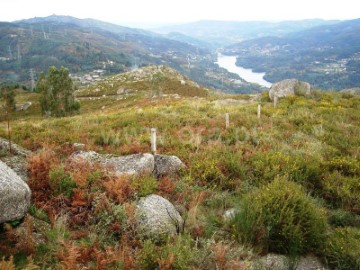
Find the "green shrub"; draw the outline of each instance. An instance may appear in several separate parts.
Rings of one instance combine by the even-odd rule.
[[[287,180],[281,178],[277,178],[271,183],[254,192],[247,194],[242,201],[239,209],[233,220],[233,225],[234,233],[238,240],[247,244],[252,243],[258,246],[262,250],[294,255],[313,251],[320,247],[324,240],[324,235],[326,231],[326,220],[323,213],[315,204],[304,192],[301,186]]]
[[[359,228],[345,227],[343,228],[337,228],[331,233],[327,239],[323,254],[325,258],[329,265],[338,270],[360,269],[360,232]]]
[[[329,223],[334,226],[339,227],[352,226],[356,227],[360,227],[360,216],[341,209],[336,209],[338,210],[334,210],[329,213]]]
[[[95,198],[94,203],[94,208],[96,213],[93,217],[92,223],[96,225],[94,228],[98,239],[103,243],[110,244],[115,244],[119,239],[122,234],[127,228],[127,213],[122,205],[115,204],[111,202],[104,196]]]
[[[139,264],[140,269],[175,269],[173,270],[182,269],[191,269],[191,265],[196,257],[196,249],[197,248],[193,247],[191,238],[188,236],[181,236],[181,235],[173,239],[169,238],[165,244],[161,246],[158,246],[149,240],[146,240],[144,243],[143,248],[139,254],[137,260]]]
[[[52,169],[49,173],[49,181],[50,187],[53,193],[53,194],[58,195],[62,194],[67,197],[71,197],[73,189],[76,188],[76,184],[72,178],[71,177],[69,173],[65,172],[63,167],[57,167]]]
[[[342,175],[337,171],[334,172],[325,174],[323,178],[320,179],[320,195],[323,197],[335,207],[339,207],[355,212],[359,211],[360,205],[360,194],[359,177],[347,177]]]
[[[152,176],[144,176],[142,177],[138,177],[133,179],[131,183],[131,187],[132,185],[136,191],[138,197],[144,197],[148,195],[153,194],[156,190],[158,186],[158,182],[157,179]]]
[[[319,177],[320,171],[319,162],[313,158],[296,155],[291,155],[291,156],[281,152],[269,151],[271,152],[263,153],[259,152],[252,156],[248,162],[248,166],[251,174],[255,175],[254,176],[255,185],[259,185],[269,183],[273,179],[278,176],[287,176],[289,179],[301,184],[309,184]]]
[[[360,176],[360,165],[359,161],[355,158],[347,157],[337,157],[325,162],[323,162],[322,167],[323,170],[332,172],[337,171],[342,174],[346,176]]]
[[[29,208],[29,214],[36,218],[44,221],[49,223],[50,221],[48,214],[42,209],[41,208],[37,208],[34,204],[31,204]]]
[[[224,175],[219,167],[219,163],[218,159],[213,158],[209,157],[199,157],[199,160],[193,160],[193,161],[190,165],[190,170],[191,178],[195,180],[197,182],[204,185],[215,186],[222,186],[225,180],[225,176]]]

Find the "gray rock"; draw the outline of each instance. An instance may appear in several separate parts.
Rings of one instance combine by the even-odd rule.
[[[10,156],[1,157],[0,160],[2,161],[9,167],[25,182],[29,181],[28,180],[27,173],[27,160],[25,157],[17,155],[8,155]]]
[[[159,155],[155,155],[154,157],[155,159],[155,163],[154,174],[156,177],[167,176],[175,175],[177,173],[182,169],[186,167],[185,165],[178,157],[174,156]]]
[[[270,253],[265,256],[263,256],[255,263],[251,269],[290,269],[291,265],[296,267],[293,269],[300,270],[307,270],[311,269],[315,270],[317,269],[326,270],[330,269],[324,266],[318,258],[311,254],[305,256],[301,256],[292,259],[283,255]]]
[[[154,171],[154,156],[150,154],[146,153],[144,154],[137,154],[125,156],[115,157],[106,160],[105,163],[108,166],[114,169],[117,175],[128,175],[130,176],[149,175]]]
[[[90,162],[96,162],[103,166],[113,170],[117,176],[121,176],[125,175],[132,176],[151,175],[152,173],[156,177],[173,175],[177,173],[186,166],[184,164],[177,156],[156,155],[154,156],[148,153],[142,154],[138,154],[116,157],[106,154],[99,154],[93,151],[78,151],[73,154],[71,158],[74,159],[81,159],[86,160]]]
[[[0,160],[0,223],[14,220],[22,218],[27,212],[30,205],[31,192],[27,184],[10,168],[4,163]]]
[[[74,150],[77,151],[81,151],[85,149],[85,144],[79,143],[74,143],[73,146]]]
[[[276,95],[278,98],[296,95],[301,95],[305,96],[310,95],[311,91],[311,87],[309,83],[297,80],[298,79],[287,79],[276,83],[272,85],[269,92],[269,96],[271,100],[273,100]]]
[[[355,96],[360,97],[360,89],[359,87],[357,88],[344,89],[339,92],[343,93],[348,94]]]
[[[184,221],[177,210],[175,209],[174,205],[164,198],[160,196],[156,195],[149,195],[138,202],[136,210],[136,216],[138,223],[138,228],[140,232],[148,236],[158,239],[168,235],[175,235],[182,232],[184,225]]]
[[[32,102],[27,102],[23,104],[17,107],[16,106],[16,111],[24,111],[28,109],[28,108],[32,106]]]
[[[150,175],[154,170],[154,159],[153,155],[149,154],[138,154],[116,157],[109,155],[102,155],[97,153],[93,151],[80,151],[73,154],[72,158],[78,159],[78,158],[92,162],[98,162],[101,166],[106,167],[113,170],[116,175],[121,176],[128,175],[126,176],[131,176]]]

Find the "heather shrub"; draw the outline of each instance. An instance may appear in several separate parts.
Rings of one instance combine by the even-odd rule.
[[[277,252],[287,254],[302,254],[313,251],[321,247],[324,240],[326,229],[326,220],[323,213],[315,204],[312,199],[305,194],[301,186],[297,184],[282,178],[277,178],[272,182],[256,191],[247,194],[242,201],[239,209],[233,220],[233,228],[235,237],[241,242],[249,244],[255,244],[263,251]]]
[[[57,167],[52,169],[49,173],[49,182],[51,190],[52,190],[53,194],[58,195],[62,194],[67,197],[71,197],[74,188],[76,188],[76,184],[72,178],[69,173],[65,172],[63,167]]]
[[[189,236],[183,235],[185,236],[179,236],[173,239],[169,238],[165,244],[161,246],[158,246],[149,240],[146,240],[143,245],[141,252],[139,254],[137,259],[140,269],[192,269],[191,266],[195,259],[196,261],[196,253],[197,249],[192,245],[192,241]]]
[[[331,171],[329,172],[337,171],[342,174],[346,176],[356,176],[360,177],[360,165],[359,161],[355,158],[349,157],[337,157],[330,160],[323,162],[322,167],[323,171]]]
[[[257,153],[249,159],[248,164],[250,172],[253,176],[253,180],[255,185],[265,184],[269,182],[273,179],[278,176],[287,176],[289,179],[301,184],[308,184],[312,182],[319,177],[320,173],[319,165],[316,160],[311,158],[298,155],[291,155],[278,151],[270,151],[265,153]]]
[[[123,205],[116,204],[109,201],[106,196],[100,196],[95,198],[93,204],[94,210],[94,214],[92,217],[92,224],[94,224],[94,230],[96,233],[97,239],[103,243],[112,244],[119,239],[122,234],[127,229],[127,213]]]
[[[360,194],[359,177],[350,177],[344,176],[337,171],[336,171],[332,173],[327,173],[319,180],[320,186],[319,192],[321,196],[334,206],[343,208],[350,211],[355,213],[359,213],[360,209]]]
[[[344,210],[342,209],[337,209],[329,212],[329,222],[332,226],[341,227],[352,226],[356,227],[360,227],[360,216]]]
[[[190,170],[190,177],[197,182],[202,185],[211,186],[222,186],[225,182],[225,177],[223,173],[219,167],[219,163],[218,159],[208,157],[200,156],[198,160],[194,160],[190,165],[189,172]]]
[[[133,179],[132,180],[130,184],[131,185],[131,189],[134,190],[134,191],[138,197],[144,197],[148,195],[153,194],[156,190],[158,186],[158,183],[157,179],[152,176],[140,176]]]
[[[328,237],[323,251],[323,255],[328,264],[334,268],[339,270],[356,269],[360,269],[360,232],[359,228],[347,227],[342,228],[336,228]]]

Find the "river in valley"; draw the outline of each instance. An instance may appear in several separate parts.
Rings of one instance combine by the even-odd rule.
[[[231,56],[223,55],[219,53],[218,56],[217,62],[216,62],[220,67],[224,68],[229,71],[229,72],[238,74],[241,78],[248,82],[255,83],[259,84],[259,85],[267,87],[271,87],[272,83],[271,83],[263,79],[265,73],[257,73],[252,71],[252,69],[247,69],[242,67],[236,66],[236,56]]]

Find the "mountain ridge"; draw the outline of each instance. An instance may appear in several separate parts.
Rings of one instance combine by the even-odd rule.
[[[186,24],[172,25],[158,28],[152,30],[158,33],[167,34],[170,32],[178,32],[197,39],[216,44],[220,47],[232,44],[244,40],[263,36],[274,35],[282,36],[283,35],[292,32],[310,28],[319,25],[336,23],[340,21],[333,20],[309,19],[308,20],[292,21],[269,22],[265,21],[227,21],[207,20],[203,20]]]

